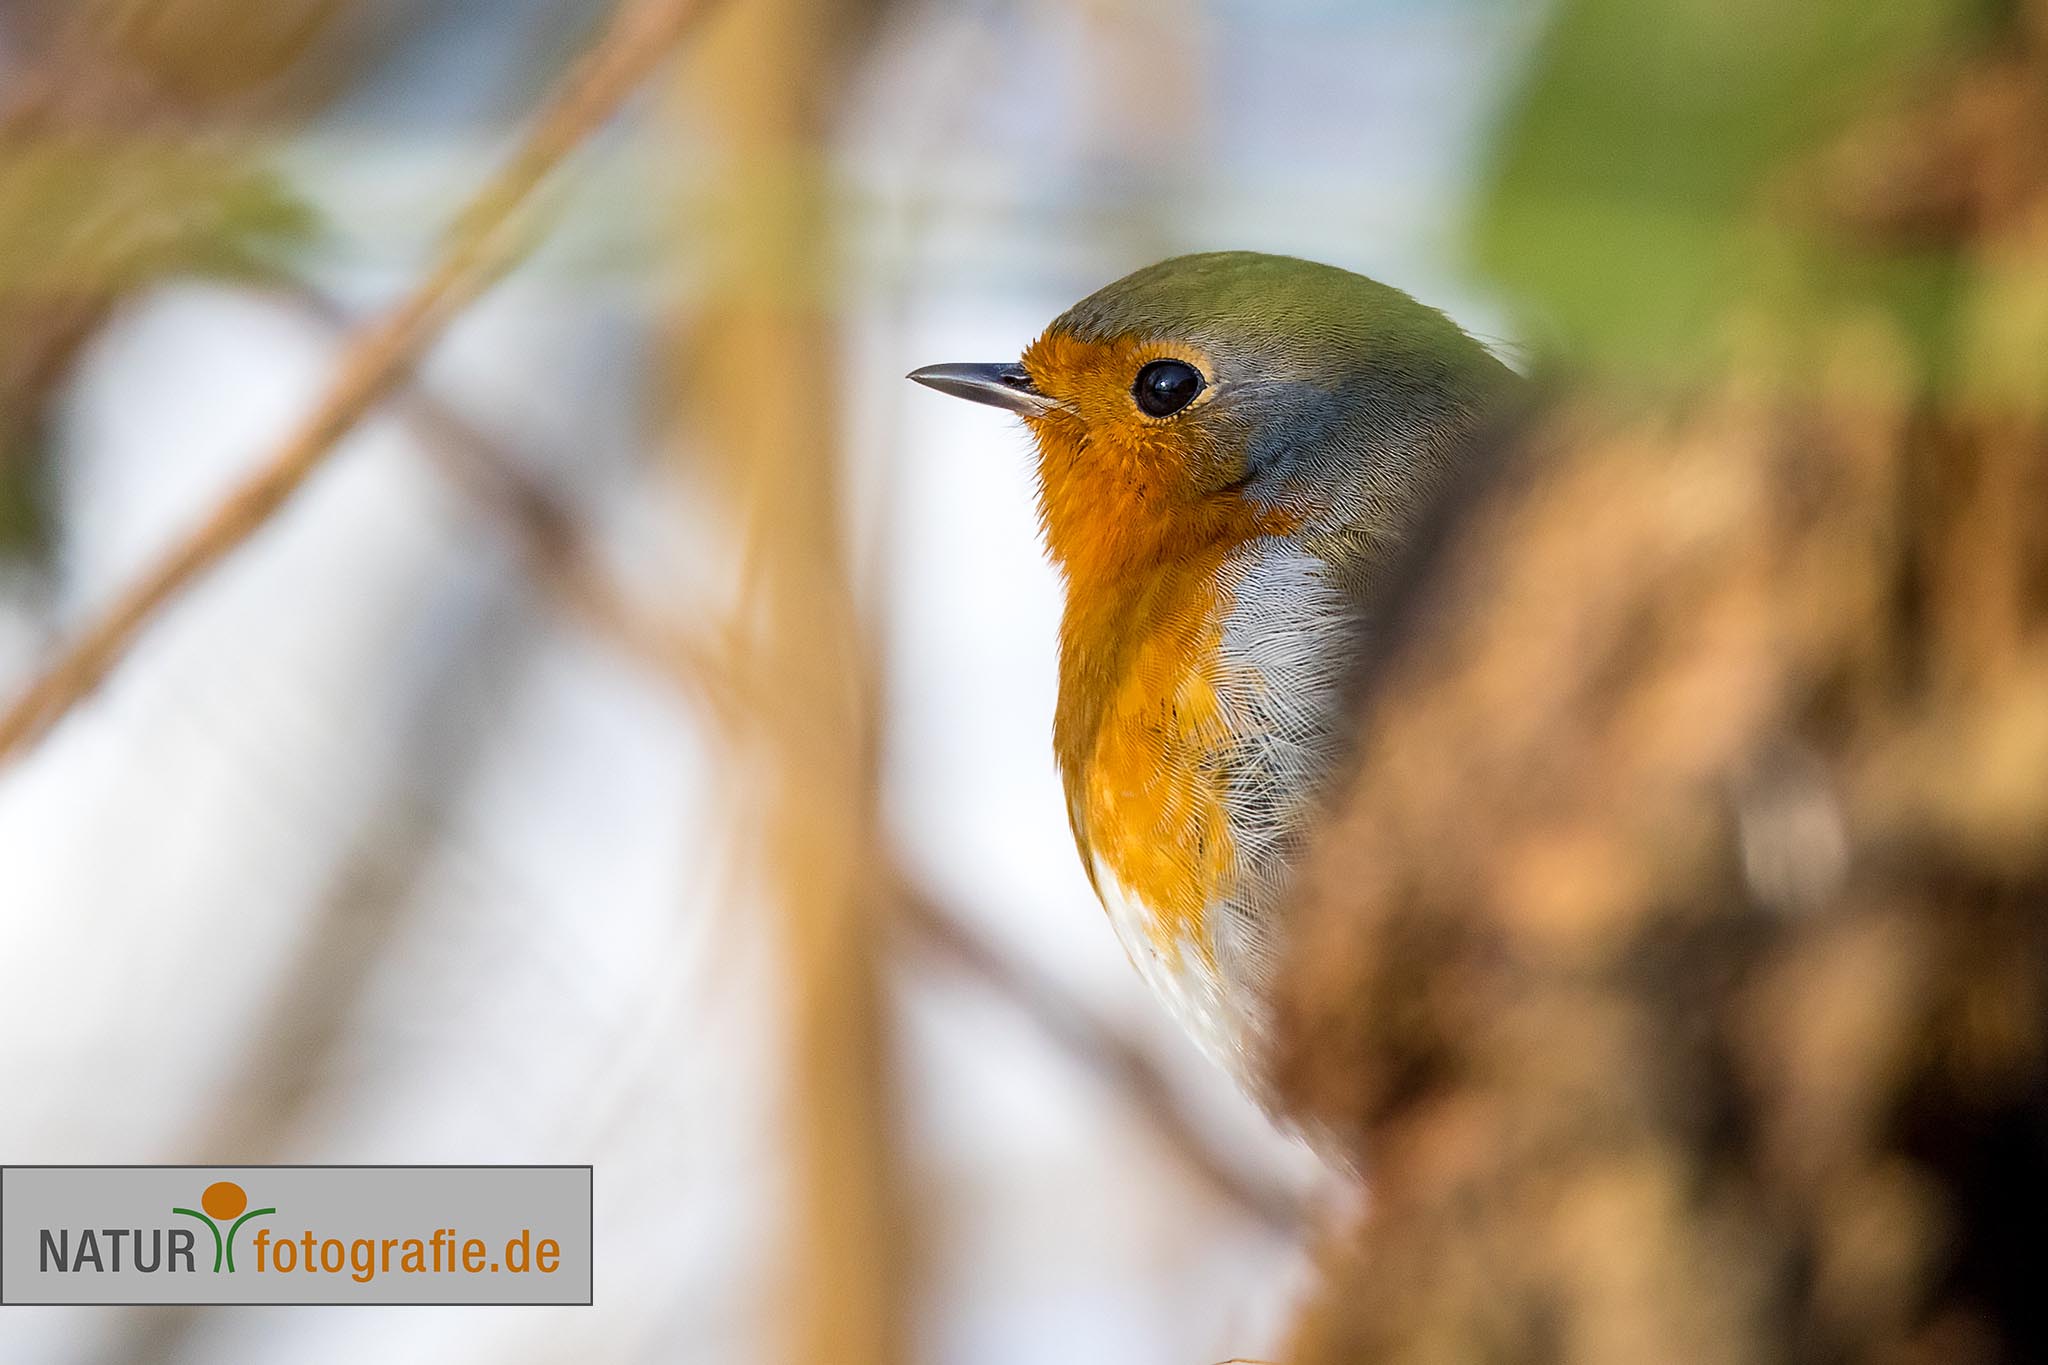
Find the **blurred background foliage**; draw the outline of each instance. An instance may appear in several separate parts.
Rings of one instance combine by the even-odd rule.
[[[1490,184],[1477,214],[1476,258],[1540,318],[1603,362],[1656,373],[1686,372],[1725,346],[1725,322],[1732,307],[1769,307],[1782,320],[1875,304],[1887,308],[1935,367],[1945,352],[1958,283],[1953,242],[1903,229],[1922,225],[1932,206],[1895,202],[1916,189],[1893,167],[1858,165],[1852,148],[1826,154],[1852,129],[1906,116],[1933,92],[1943,72],[1994,42],[2013,20],[1998,4],[1897,0],[1882,4],[1822,0],[1805,6],[1570,1],[1559,6],[1539,46],[1526,88],[1500,127]],[[1885,235],[1846,230],[1845,215],[1891,213],[1903,219],[1919,208],[1924,221]]]

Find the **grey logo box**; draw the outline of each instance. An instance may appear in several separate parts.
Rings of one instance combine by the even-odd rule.
[[[522,1304],[589,1305],[592,1301],[593,1169],[585,1166],[32,1166],[0,1166],[0,1304]]]

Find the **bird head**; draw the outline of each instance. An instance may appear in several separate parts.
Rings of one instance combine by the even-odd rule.
[[[1037,443],[1041,515],[1051,556],[1070,579],[1112,578],[1123,570],[1259,535],[1291,535],[1333,555],[1374,555],[1373,540],[1392,542],[1449,470],[1459,443],[1511,374],[1451,320],[1393,288],[1331,266],[1247,251],[1171,258],[1108,285],[1059,316],[1013,363],[931,365],[908,376],[939,391],[1018,412]]]

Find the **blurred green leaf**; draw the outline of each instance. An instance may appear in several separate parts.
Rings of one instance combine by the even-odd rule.
[[[1726,303],[1755,296],[1764,267],[1777,267],[1825,292],[1872,290],[1923,316],[1939,315],[1947,266],[1937,261],[1848,264],[1839,258],[1849,247],[1803,225],[1772,219],[1764,202],[1771,180],[1965,32],[1981,7],[1955,0],[1563,0],[1520,98],[1505,120],[1476,226],[1475,250],[1482,269],[1599,361],[1660,368],[1683,366],[1710,338],[1710,325]]]
[[[134,287],[153,277],[173,273],[245,274],[305,243],[318,228],[312,211],[282,179],[253,162],[248,151],[138,135],[125,139],[55,135],[0,149],[0,286],[11,309],[20,298],[102,298]]]
[[[0,556],[42,558],[49,546],[39,481],[43,468],[39,442],[25,439],[0,444]]]
[[[251,150],[164,135],[46,132],[0,140],[0,554],[38,556],[47,546],[43,498],[50,447],[43,438],[43,414],[51,390],[68,370],[74,354],[120,297],[162,278],[196,275],[267,280],[286,270],[294,253],[315,236],[320,224],[303,199],[281,178],[262,167]]]

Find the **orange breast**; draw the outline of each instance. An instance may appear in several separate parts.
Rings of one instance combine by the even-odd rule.
[[[1214,947],[1205,923],[1206,908],[1230,891],[1233,852],[1224,798],[1224,762],[1231,738],[1223,702],[1222,620],[1229,603],[1216,578],[1224,556],[1220,548],[1192,560],[1154,569],[1112,601],[1070,603],[1063,650],[1063,679],[1055,736],[1077,838],[1092,876],[1096,859],[1154,916],[1144,928],[1152,944],[1170,960],[1189,948],[1212,964]]]
[[[1235,862],[1225,798],[1230,748],[1222,627],[1231,605],[1222,575],[1231,552],[1256,537],[1288,533],[1298,517],[1246,502],[1232,486],[1243,467],[1242,432],[1208,424],[1201,401],[1182,418],[1166,422],[1144,419],[1130,400],[1131,376],[1148,361],[1166,356],[1202,362],[1192,348],[1124,338],[1088,343],[1053,329],[1026,350],[1023,363],[1037,385],[1061,406],[1028,419],[1038,446],[1041,508],[1049,552],[1068,580],[1055,741],[1075,832],[1092,878],[1099,864],[1151,912],[1145,935],[1169,963],[1190,949],[1215,966],[1205,912],[1231,891]]]

